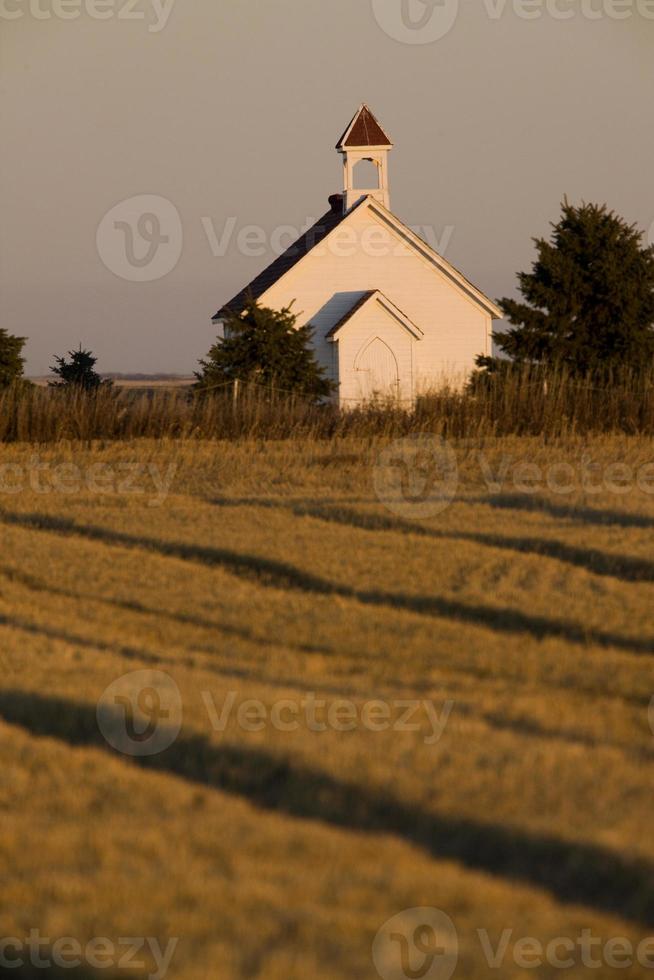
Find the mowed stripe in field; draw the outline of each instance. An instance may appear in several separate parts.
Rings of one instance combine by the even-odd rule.
[[[425,860],[421,851],[389,836],[361,834],[261,810],[230,794],[199,789],[193,783],[156,771],[144,773],[94,748],[73,748],[64,740],[35,738],[19,727],[0,723],[12,791],[4,819],[0,853],[13,856],[14,872],[0,896],[0,904],[11,932],[22,933],[13,911],[32,893],[31,919],[52,935],[52,906],[56,903],[58,924],[84,941],[96,934],[100,922],[104,933],[116,937],[140,931],[160,938],[163,947],[171,934],[180,937],[171,975],[184,978],[265,976],[277,980],[310,976],[322,979],[370,976],[371,940],[383,920],[403,907],[437,905],[449,910],[457,924],[461,956],[468,976],[479,979],[489,974],[474,930],[481,927],[498,937],[510,920],[519,932],[548,936],[579,935],[584,927],[606,937],[617,930],[637,944],[640,933],[627,923],[584,909],[555,903],[536,890],[464,869],[457,862]],[[517,980],[521,973],[513,961],[510,942],[502,975]],[[33,847],[34,832],[45,834],[38,850]],[[567,973],[582,978],[585,968],[576,965]],[[245,922],[253,926],[246,943],[242,939]],[[39,906],[38,895],[48,894],[48,905]],[[87,823],[78,820],[81,811],[93,816]],[[15,808],[30,802],[28,815]]]
[[[185,598],[169,595],[166,608],[157,609],[158,589],[165,587],[174,592],[180,582],[174,559],[162,562],[154,555],[138,556],[110,546],[112,579],[107,577],[100,550],[69,540],[65,548],[56,545],[62,569],[55,572],[56,584],[50,584],[41,576],[5,566],[3,591],[12,605],[23,610],[23,616],[4,616],[4,622],[17,629],[96,650],[114,651],[119,658],[163,665],[189,663],[224,678],[243,678],[287,691],[310,682],[319,691],[359,696],[429,693],[446,685],[449,697],[456,697],[459,712],[482,717],[496,727],[521,731],[526,735],[565,739],[574,744],[618,744],[636,757],[652,755],[650,741],[639,728],[648,693],[637,694],[637,684],[647,684],[641,665],[631,657],[605,654],[579,667],[584,681],[570,688],[568,663],[558,647],[539,645],[530,665],[522,640],[512,637],[514,652],[504,639],[477,628],[466,640],[466,667],[455,624],[440,622],[436,637],[430,624],[403,613],[383,612],[353,622],[350,603],[301,598],[289,609],[286,594],[259,590],[253,583],[230,583],[229,574],[216,569],[208,579],[201,568],[185,572],[185,583],[199,604],[199,612]],[[103,576],[102,592],[62,587],[67,565],[66,548],[72,561],[81,557],[93,580]],[[111,594],[133,576],[139,574],[141,601]],[[618,671],[626,694],[605,691],[605,670]],[[321,631],[297,631],[297,617],[322,616]],[[79,600],[84,601],[85,619],[75,627],[56,624],[75,622]],[[257,630],[242,624],[248,613],[259,623]],[[125,644],[125,636],[144,636],[148,642]],[[416,664],[407,665],[405,649],[409,641]],[[29,547],[24,547],[22,566],[29,566]],[[619,716],[623,730],[606,723]],[[167,580],[162,582],[161,569],[168,569]],[[494,660],[494,672],[488,667],[488,657]],[[172,654],[162,652],[162,641]],[[533,676],[538,665],[542,675]]]
[[[330,618],[330,636],[290,635],[287,603],[264,592],[265,605],[254,586],[242,585],[240,599],[233,587],[221,586],[222,603],[210,591],[200,614],[185,603],[185,611],[176,608],[171,596],[165,609],[157,610],[157,589],[143,602],[111,595],[114,588],[135,574],[141,574],[141,593],[158,580],[162,568],[169,569],[168,587],[173,591],[179,581],[173,561],[161,563],[151,555],[126,569],[113,557],[114,582],[103,582],[102,596],[61,586],[66,566],[65,554],[59,555],[63,568],[55,573],[58,584],[50,585],[43,578],[10,568],[0,569],[8,580],[2,591],[22,615],[2,618],[18,630],[86,648],[114,652],[119,659],[163,666],[190,665],[214,674],[224,682],[258,684],[286,693],[307,684],[322,694],[364,697],[440,693],[456,699],[458,715],[479,719],[496,729],[512,730],[533,738],[555,738],[578,746],[588,744],[618,747],[636,759],[652,757],[651,742],[640,729],[647,694],[625,698],[603,691],[605,669],[619,670],[623,684],[643,681],[643,673],[626,657],[594,660],[595,676],[585,676],[584,684],[570,689],[569,677],[553,678],[545,648],[538,651],[536,662],[548,669],[535,679],[518,642],[512,662],[508,662],[511,653],[495,636],[493,649],[483,643],[478,660],[469,652],[470,667],[463,666],[459,648],[446,657],[444,643],[458,640],[453,624],[441,624],[437,645],[429,626],[409,619],[414,657],[422,645],[421,670],[409,672],[402,644],[408,639],[407,626],[386,613],[382,648],[381,635],[371,636],[369,623],[353,624],[323,598],[324,614]],[[91,580],[102,574],[102,561],[94,573],[95,551],[88,545],[79,546]],[[208,581],[198,572],[185,582],[198,597]],[[250,611],[262,625],[256,631],[243,625],[243,618]],[[80,599],[85,603],[85,621],[72,630]],[[305,601],[302,608],[293,607],[292,617],[310,613]],[[495,660],[495,673],[491,673],[485,660],[490,654]],[[125,638],[138,635],[142,642],[125,644]],[[350,654],[341,639],[346,629]],[[379,648],[363,655],[371,643]],[[75,545],[67,545],[73,560]],[[134,556],[119,552],[123,561]],[[522,677],[514,668],[523,667]]]
[[[91,542],[101,542],[109,546],[118,544],[120,547],[139,548],[143,547],[163,557],[182,558],[188,562],[227,567],[232,574],[235,569],[228,562],[207,560],[216,558],[214,553],[215,549],[208,552],[207,547],[188,543],[185,537],[182,551],[178,542],[159,541],[156,548],[153,544],[154,539],[135,538],[133,534],[122,529],[125,525],[124,515],[120,514],[120,530],[114,531],[104,526],[91,525],[87,526],[62,523],[50,527],[50,531],[66,537],[80,535]],[[244,572],[249,579],[256,570],[256,562],[260,563],[263,575],[262,579],[255,574],[254,588],[258,588],[263,582],[277,589],[290,586],[317,599],[324,593],[323,599],[336,595],[338,599],[361,601],[358,595],[339,594],[337,589],[326,590],[320,589],[306,589],[306,583],[298,585],[291,575],[290,581],[269,578],[271,570],[269,558],[255,556],[252,563],[249,559],[244,563],[239,554],[240,563],[236,567],[237,572]],[[29,517],[25,518],[19,515],[13,520],[14,526],[32,528],[41,524],[48,526],[48,519]],[[174,522],[177,529],[182,525],[187,532],[185,516],[177,514]],[[247,523],[252,527],[252,519],[256,515],[249,514]],[[134,516],[140,518],[143,526],[143,517],[149,517],[146,513]],[[378,558],[378,550],[373,548],[373,559]],[[206,528],[202,527],[202,535],[206,538]],[[230,522],[230,530],[233,530],[233,522]],[[315,579],[322,584],[323,579]],[[276,564],[272,570],[278,570]],[[385,614],[391,611],[384,609]],[[322,533],[326,537],[324,527]],[[205,523],[200,519],[199,524]]]
[[[195,783],[246,797],[263,808],[356,831],[390,833],[422,847],[434,858],[455,859],[465,865],[546,888],[562,900],[618,914],[645,925],[654,926],[654,863],[626,858],[603,847],[522,833],[516,827],[500,826],[460,816],[451,817],[420,809],[413,801],[408,804],[375,786],[368,788],[263,749],[243,746],[213,746],[207,738],[186,736],[158,755],[138,758],[134,761],[148,769],[171,773]],[[18,690],[10,690],[0,693],[0,717],[40,736],[61,738],[72,746],[91,745],[106,749],[106,744],[97,727],[95,706]]]
[[[311,515],[298,520],[296,507],[272,517],[257,505],[229,510],[229,516],[193,504],[187,509],[176,509],[168,525],[185,534],[181,540],[161,535],[158,514],[147,510],[129,522],[120,511],[116,527],[31,513],[6,515],[11,524],[40,528],[62,535],[144,550],[222,569],[269,587],[353,600],[445,618],[509,633],[525,631],[539,638],[555,635],[574,643],[613,645],[628,652],[649,654],[651,650],[649,606],[653,590],[645,583],[624,589],[619,580],[611,582],[569,568],[559,557],[530,554],[506,558],[494,543],[484,542],[480,549],[457,532],[415,525],[410,534],[435,535],[438,540],[421,542],[408,535],[404,524],[391,528],[393,535],[372,533],[378,522],[388,520],[377,513],[345,512],[330,505],[312,509]],[[352,534],[362,521],[371,522],[370,533]],[[350,583],[359,579],[373,587],[367,590]],[[323,521],[335,523],[333,531],[324,528]],[[422,585],[428,584],[431,594],[426,595]],[[560,616],[569,608],[569,620]]]
[[[578,573],[579,549],[561,542],[539,540],[526,554],[518,542],[498,544],[498,535],[485,535],[485,540],[477,540],[468,532],[441,530],[424,542],[425,527],[413,537],[403,533],[390,542],[371,528],[364,547],[353,547],[352,531],[366,516],[326,510],[322,516],[277,513],[242,507],[230,511],[229,521],[217,519],[211,510],[195,507],[175,512],[176,530],[185,532],[182,539],[161,538],[156,514],[149,513],[150,521],[122,522],[119,528],[35,513],[4,513],[4,521],[20,526],[41,528],[123,546],[145,548],[169,556],[226,568],[232,573],[272,587],[339,596],[375,605],[386,605],[428,615],[450,617],[511,632],[526,632],[538,637],[553,635],[575,642],[619,647],[633,652],[649,654],[654,648],[647,606],[654,588],[638,580],[639,590],[620,590],[621,567],[632,558],[604,556],[602,562],[613,567],[613,582],[606,582],[607,566],[598,573],[591,565],[600,563],[595,554]],[[331,534],[324,533],[324,519],[335,524]],[[255,532],[257,549],[247,548]],[[430,584],[427,595],[422,583]],[[616,631],[605,627],[616,623]]]
[[[104,528],[63,524],[64,532],[107,542],[116,541],[128,547],[155,549],[160,553],[202,564],[218,565],[238,574],[274,587],[286,585],[311,595],[340,599],[362,600],[377,605],[431,614],[438,617],[439,613],[446,617],[453,612],[455,618],[461,609],[470,615],[471,625],[483,627],[489,622],[498,631],[513,632],[520,619],[514,620],[510,614],[502,621],[502,610],[483,608],[481,619],[473,618],[478,609],[437,597],[417,598],[380,593],[360,594],[339,584],[307,576],[302,569],[255,555],[243,555],[193,544],[136,538],[132,535]],[[595,635],[593,631],[575,625],[546,620],[546,633],[560,634],[566,639],[591,641],[597,637],[604,644],[610,639],[627,650],[648,651],[647,640],[599,632]],[[635,703],[640,707],[647,699],[649,684],[647,664],[642,664],[637,672],[642,681],[642,694],[635,694]],[[608,619],[607,596],[605,591],[602,597],[601,613]],[[617,596],[617,610],[624,615],[624,594]],[[584,678],[592,673],[594,664],[590,661],[584,664]],[[528,626],[537,630],[542,620],[536,617],[528,621]],[[25,519],[29,526],[41,519],[32,516]],[[182,615],[183,624],[189,625],[189,616]]]

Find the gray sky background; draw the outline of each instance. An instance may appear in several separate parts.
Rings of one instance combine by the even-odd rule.
[[[515,271],[529,267],[533,256],[532,236],[546,234],[563,196],[607,203],[647,231],[654,221],[653,163],[654,22],[626,0],[621,5],[631,16],[616,21],[610,0],[583,0],[584,9],[605,10],[597,20],[588,19],[579,0],[557,0],[575,16],[563,21],[544,11],[539,19],[526,19],[500,0],[461,0],[451,31],[431,43],[406,43],[394,36],[402,1],[372,0],[175,0],[167,23],[158,32],[153,0],[138,0],[132,12],[146,19],[117,19],[127,0],[104,0],[110,19],[96,20],[85,11],[76,19],[61,20],[51,0],[37,0],[50,19],[36,18],[28,0],[1,0],[2,98],[1,228],[2,326],[27,337],[28,373],[46,373],[54,355],[82,343],[99,354],[101,371],[190,373],[214,338],[210,315],[273,257],[244,255],[238,245],[239,229],[258,224],[269,235],[282,224],[298,227],[325,212],[327,195],[341,189],[341,164],[333,145],[361,101],[368,102],[396,143],[391,156],[391,205],[407,224],[427,226],[437,238],[453,228],[444,255],[493,298],[515,293]],[[166,277],[134,283],[107,269],[95,239],[102,217],[122,200],[144,194],[161,196],[174,203],[182,219],[183,247],[177,265]],[[231,218],[235,233],[223,256],[214,256],[202,220],[208,219],[219,239]],[[406,0],[414,17],[430,12],[420,0]],[[436,4],[433,17],[447,16]]]

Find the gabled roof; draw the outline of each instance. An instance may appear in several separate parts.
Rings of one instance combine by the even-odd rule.
[[[455,284],[474,302],[481,307],[495,319],[501,319],[504,315],[502,310],[455,267],[442,256],[423,239],[372,196],[367,196],[364,200],[375,214],[401,238]]]
[[[248,298],[258,299],[287,273],[304,259],[318,245],[362,207],[368,207],[378,219],[388,227],[418,254],[458,287],[473,302],[484,309],[492,318],[501,319],[504,315],[497,305],[421,238],[372,196],[368,194],[344,215],[340,208],[329,211],[313,226],[251,282],[216,313],[213,319],[219,320],[231,313],[241,314]]]
[[[363,104],[354,116],[336,145],[336,149],[340,150],[345,147],[386,146],[391,147],[392,143],[367,105]]]
[[[340,206],[337,210],[333,208],[325,214],[303,235],[292,244],[283,254],[279,256],[249,284],[218,310],[212,320],[217,320],[232,312],[240,314],[245,306],[246,300],[250,297],[256,300],[302,259],[347,217]]]
[[[424,336],[424,332],[379,290],[375,289],[365,292],[361,298],[355,302],[351,309],[327,332],[326,337],[331,339],[366,306],[372,302],[378,302],[393,317],[413,335],[419,340]]]

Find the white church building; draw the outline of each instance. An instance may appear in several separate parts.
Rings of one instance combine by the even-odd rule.
[[[368,107],[362,104],[335,147],[343,159],[343,193],[329,197],[330,210],[278,258],[215,314],[213,321],[220,331],[228,312],[241,313],[248,294],[264,306],[279,310],[292,304],[300,325],[311,324],[317,359],[337,386],[339,402],[345,407],[380,398],[410,403],[420,394],[447,383],[458,385],[474,370],[476,355],[491,353],[493,320],[503,317],[499,308],[466,278],[391,212],[388,161],[393,144]],[[374,175],[361,181],[360,171]]]

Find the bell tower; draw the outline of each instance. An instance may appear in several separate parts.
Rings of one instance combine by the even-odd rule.
[[[390,210],[390,197],[388,173],[388,154],[394,146],[367,105],[362,104],[335,147],[343,157],[344,183],[343,208],[346,213],[364,196],[374,196],[386,209]],[[357,177],[358,165],[364,161],[372,163],[376,170],[362,184],[370,183],[374,186],[356,186],[362,182]]]

